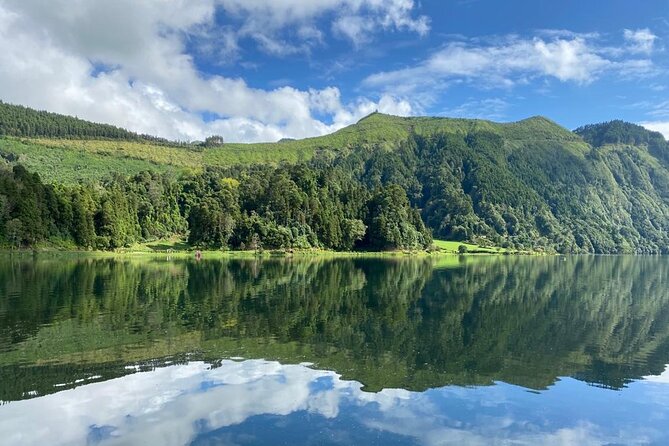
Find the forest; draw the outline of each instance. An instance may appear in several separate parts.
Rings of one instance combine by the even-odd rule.
[[[586,126],[571,132],[540,116],[505,125],[486,121],[427,118],[401,118],[375,114],[335,134],[309,140],[281,142],[261,148],[267,153],[290,143],[309,144],[310,158],[258,163],[184,164],[176,157],[168,170],[155,158],[136,171],[111,168],[101,177],[59,182],[59,166],[32,165],[51,181],[24,167],[27,155],[0,148],[0,245],[15,248],[54,246],[68,248],[112,250],[140,242],[175,237],[184,237],[193,248],[245,250],[316,248],[334,250],[429,249],[434,238],[510,248],[569,253],[669,253],[669,146],[661,134],[621,121]],[[76,138],[102,137],[120,141],[141,137],[115,128],[5,104],[0,109],[0,135],[10,142],[23,121],[22,135]],[[137,161],[112,154],[96,155],[100,166]],[[212,151],[224,150],[227,144],[216,136],[202,147]],[[164,146],[166,150],[183,150],[187,159],[193,149]]]
[[[106,250],[128,246],[138,241],[159,239],[175,235],[187,236],[190,245],[210,249],[253,249],[323,248],[337,250],[366,249],[379,250],[427,248],[432,241],[430,233],[423,224],[418,210],[411,207],[403,189],[395,185],[370,189],[339,175],[336,169],[312,170],[300,165],[275,168],[258,166],[226,172],[209,170],[200,175],[175,178],[146,171],[130,178],[116,177],[99,184],[65,187],[42,184],[38,176],[18,165],[10,169],[0,170],[0,221],[5,242],[15,248],[35,246],[48,241],[56,245],[66,243],[80,248]]]

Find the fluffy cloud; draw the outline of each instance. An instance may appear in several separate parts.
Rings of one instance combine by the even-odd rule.
[[[628,30],[625,34],[626,40],[634,44],[633,49],[614,55],[612,49],[598,45],[596,35],[580,35],[563,31],[549,33],[543,32],[544,37],[525,39],[514,36],[507,36],[494,43],[482,43],[478,41],[451,42],[415,66],[393,71],[381,72],[369,76],[365,81],[366,85],[383,89],[391,89],[407,93],[427,87],[443,87],[452,82],[476,82],[483,87],[506,87],[526,83],[531,79],[539,77],[554,78],[560,81],[587,85],[603,73],[614,71],[625,77],[646,75],[654,68],[650,60],[630,57],[630,53],[651,52],[654,36],[646,30],[632,32]]]
[[[635,52],[649,54],[653,52],[655,41],[659,38],[651,32],[647,27],[643,29],[634,30],[626,29],[624,31],[624,37],[628,44],[629,49]]]
[[[377,102],[362,98],[350,103],[342,103],[338,89],[332,87],[319,91],[306,91],[285,87],[268,90],[252,88],[243,80],[215,75],[205,76],[197,70],[186,46],[187,39],[211,32],[217,5],[216,0],[175,1],[153,0],[138,2],[131,0],[52,0],[47,9],[39,0],[9,0],[0,5],[0,52],[4,55],[0,68],[0,99],[118,125],[135,131],[184,140],[201,139],[209,134],[220,133],[229,141],[263,141],[324,134],[354,122],[371,109],[409,114],[413,111],[407,102],[387,95],[379,97]],[[305,23],[309,16],[292,17],[304,13],[294,2],[257,2],[243,2],[245,10],[269,8],[285,21],[301,18],[305,22],[301,28],[305,38],[316,38],[318,31]],[[361,2],[346,2],[356,12],[377,5],[379,18],[392,13],[370,0],[370,7]],[[314,117],[321,106],[317,97],[331,95],[325,115],[318,119]],[[222,6],[232,12],[243,13],[242,2],[221,0]],[[237,42],[225,29],[224,49],[233,53]],[[400,16],[389,20],[389,26],[406,27]],[[320,9],[312,6],[312,16],[323,9],[328,2],[322,2]],[[206,121],[201,117],[204,112],[219,119]],[[336,7],[336,2],[329,2],[328,7]]]
[[[643,110],[648,117],[649,118],[645,121],[638,123],[650,130],[657,131],[663,134],[666,139],[669,139],[669,100],[664,100],[659,102],[643,101],[631,105],[630,108]]]

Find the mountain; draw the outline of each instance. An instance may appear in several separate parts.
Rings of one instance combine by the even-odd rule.
[[[541,116],[512,123],[497,123],[481,120],[419,117],[404,118],[374,113],[354,124],[327,136],[259,144],[224,143],[220,148],[153,140],[122,131],[107,133],[104,139],[88,139],[79,132],[48,133],[31,124],[32,134],[6,132],[0,143],[0,154],[7,164],[21,164],[48,183],[70,187],[81,182],[116,187],[124,193],[147,194],[136,184],[108,179],[119,175],[133,182],[146,171],[153,171],[157,182],[174,182],[169,206],[143,223],[134,204],[128,203],[128,236],[103,247],[123,246],[129,242],[183,231],[198,235],[190,241],[211,246],[247,246],[262,225],[266,246],[320,246],[338,249],[355,246],[384,248],[418,246],[428,243],[422,232],[424,223],[436,238],[563,252],[627,253],[669,253],[669,146],[661,134],[621,121],[584,126],[572,132]],[[0,129],[21,128],[21,119],[35,123],[43,113],[24,108],[10,126],[2,120],[17,106],[0,105]],[[93,233],[103,232],[100,196],[91,206]],[[81,122],[88,135],[108,127]],[[48,114],[50,122],[71,119]],[[199,230],[216,222],[211,232]]]

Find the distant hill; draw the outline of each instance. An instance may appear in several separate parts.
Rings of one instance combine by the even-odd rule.
[[[133,175],[145,170],[196,173],[213,168],[226,169],[227,176],[252,175],[253,169],[230,166],[304,164],[316,172],[335,167],[369,190],[396,183],[405,190],[412,206],[418,209],[423,220],[437,238],[572,252],[624,253],[669,253],[669,146],[661,134],[621,121],[584,126],[572,132],[541,116],[512,123],[498,123],[482,120],[421,117],[398,117],[375,113],[328,136],[257,144],[226,143],[214,148],[160,144],[121,129],[13,106],[2,108],[15,111],[11,121],[1,121],[6,114],[0,114],[0,129],[32,128],[26,120],[41,116],[44,122],[72,123],[73,128],[58,124],[58,133],[49,133],[47,123],[39,130],[4,131],[5,138],[0,138],[0,155],[10,164],[21,163],[50,183],[76,184],[82,181],[98,181],[117,173]],[[107,129],[108,134],[90,139],[86,135]]]
[[[657,157],[669,162],[669,146],[663,135],[659,132],[654,131],[650,131],[641,126],[619,120],[615,120],[606,123],[587,125],[579,128],[573,131],[594,147],[598,148],[607,145],[621,145],[642,146],[647,148],[650,153]]]
[[[8,104],[0,101],[0,136],[39,138],[102,139],[135,141],[140,140],[163,143],[169,143],[167,139],[146,135],[142,135],[108,124],[95,123],[73,117],[46,111],[40,111],[19,105]]]

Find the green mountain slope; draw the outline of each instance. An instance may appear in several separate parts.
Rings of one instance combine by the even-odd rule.
[[[354,124],[329,135],[298,140],[284,140],[274,143],[227,143],[218,147],[203,147],[198,145],[172,142],[145,135],[140,135],[105,124],[97,124],[70,117],[0,102],[0,156],[11,161],[18,161],[32,171],[39,173],[46,182],[76,184],[82,181],[99,181],[114,173],[132,175],[148,169],[159,171],[183,171],[197,172],[209,166],[228,166],[236,164],[273,163],[287,162],[296,163],[312,159],[316,153],[326,151],[343,153],[362,147],[395,148],[412,134],[427,135],[442,133],[465,135],[477,131],[489,131],[500,135],[513,145],[523,141],[545,140],[580,141],[575,135],[540,116],[515,123],[501,124],[481,120],[417,117],[407,118],[374,113]]]
[[[49,183],[66,185],[100,181],[115,175],[132,176],[148,169],[175,178],[183,177],[230,178],[240,185],[232,209],[211,182],[197,190],[200,197],[214,191],[223,209],[265,215],[270,221],[283,212],[285,228],[293,226],[293,233],[312,234],[320,240],[345,237],[347,219],[366,221],[373,191],[399,184],[406,192],[410,205],[419,211],[423,220],[437,238],[525,248],[556,250],[562,252],[631,253],[669,253],[669,146],[661,135],[621,121],[586,126],[572,132],[543,117],[534,117],[513,123],[497,123],[481,120],[417,117],[404,118],[375,113],[352,125],[327,136],[260,144],[227,143],[217,147],[170,143],[121,134],[94,140],[64,133],[61,138],[44,138],[45,132],[32,125],[40,138],[5,136],[0,139],[0,154],[7,164],[22,164]],[[286,196],[293,194],[293,203],[280,203],[274,182],[280,180]],[[188,220],[191,202],[181,198],[181,218]],[[299,216],[289,209],[296,206],[310,210],[312,217]],[[335,200],[334,208],[324,215],[326,200]],[[333,222],[338,229],[323,229]],[[11,127],[0,122],[0,129]],[[253,183],[253,192],[245,185]]]

